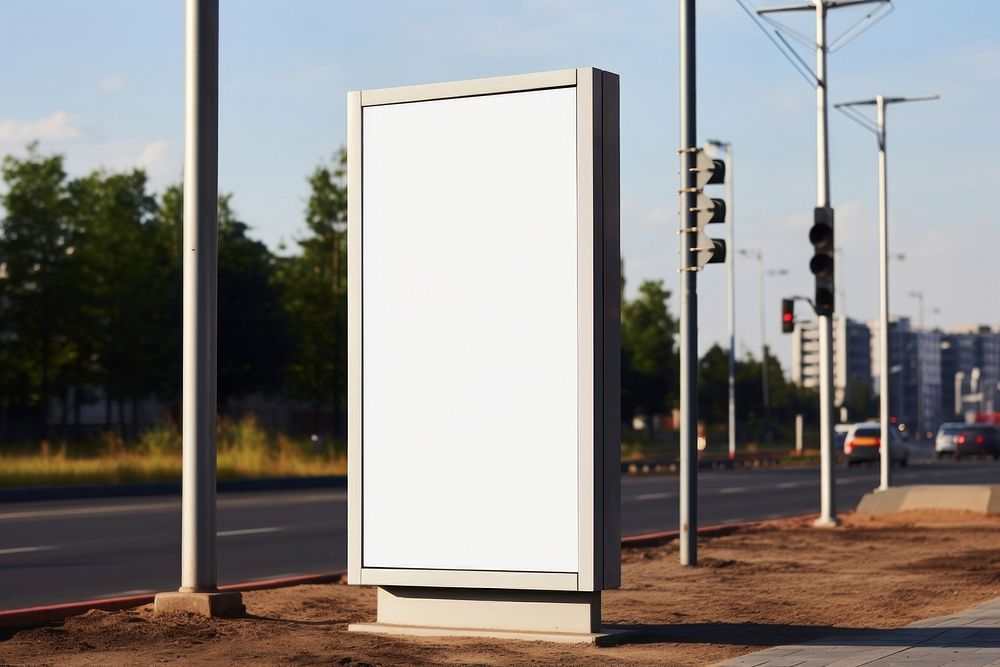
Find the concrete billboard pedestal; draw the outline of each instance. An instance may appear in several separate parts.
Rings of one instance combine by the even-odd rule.
[[[600,592],[522,591],[486,589],[463,589],[408,587],[378,587],[377,623],[350,624],[349,631],[422,636],[473,637],[606,645],[614,643],[621,633],[600,628]]]

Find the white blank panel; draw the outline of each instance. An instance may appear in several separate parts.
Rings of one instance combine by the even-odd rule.
[[[362,396],[363,404],[362,557],[363,567],[554,572],[578,572],[578,424],[576,91],[575,87],[367,107],[363,109],[362,242]]]

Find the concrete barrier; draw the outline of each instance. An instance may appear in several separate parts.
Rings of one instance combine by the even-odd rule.
[[[858,514],[879,515],[911,510],[936,509],[969,511],[984,514],[1000,514],[1000,485],[914,485],[896,487],[881,491],[868,492],[861,500],[857,508]]]

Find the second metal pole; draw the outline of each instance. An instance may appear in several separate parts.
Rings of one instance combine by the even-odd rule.
[[[762,440],[764,444],[770,444],[770,430],[771,417],[769,387],[769,372],[768,353],[766,339],[766,307],[765,284],[765,273],[762,250],[757,250],[757,256],[759,267],[759,298],[760,320],[761,350],[761,372],[763,417]]]
[[[821,492],[820,515],[816,522],[817,526],[832,526],[838,523],[835,499],[835,486],[833,468],[833,427],[832,328],[831,316],[822,315],[817,318],[819,341],[819,373],[821,476]],[[828,149],[828,114],[826,56],[826,6],[823,0],[815,0],[816,13],[817,99],[817,206],[821,208],[830,206],[830,191]]]
[[[680,457],[680,509],[679,525],[680,564],[691,566],[697,565],[697,286],[696,259],[692,250],[696,245],[697,235],[687,231],[696,226],[697,192],[697,154],[692,150],[696,145],[695,0],[681,0],[679,4],[680,86],[680,250],[680,407],[679,453]]]
[[[733,149],[732,143],[727,143],[727,149],[728,175],[726,181],[726,196],[728,208],[727,233],[727,243],[728,249],[726,261],[727,269],[728,297],[727,301],[729,344],[728,367],[728,432],[729,460],[735,460],[736,454],[736,386],[735,382],[736,366],[735,339],[735,257],[737,253],[734,238],[734,172]]]

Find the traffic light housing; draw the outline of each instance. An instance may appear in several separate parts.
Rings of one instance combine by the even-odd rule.
[[[709,197],[703,193],[703,188],[707,185],[721,184],[725,182],[726,166],[724,161],[710,158],[704,149],[697,149],[696,171],[697,205],[691,210],[696,212],[696,242],[692,252],[696,252],[696,266],[698,271],[707,264],[724,262],[726,258],[726,246],[723,240],[710,238],[705,231],[705,225],[725,222],[727,210],[725,199]]]
[[[794,330],[795,321],[794,310],[794,299],[782,299],[782,333],[792,333]]]
[[[834,214],[832,207],[819,207],[814,209],[814,223],[809,233],[809,237],[814,249],[814,254],[810,262],[810,271],[815,275],[815,295],[814,304],[817,315],[822,316],[832,316],[834,309]]]

